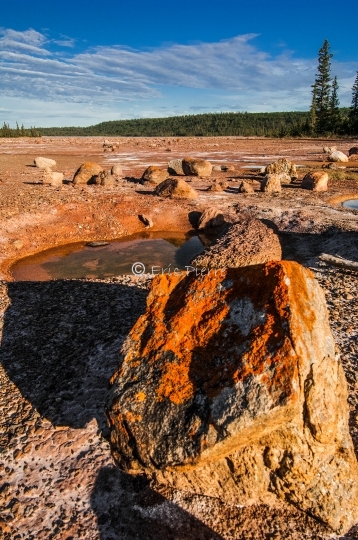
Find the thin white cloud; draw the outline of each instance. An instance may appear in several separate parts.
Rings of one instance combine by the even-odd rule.
[[[79,54],[67,50],[75,45],[75,40],[64,35],[57,40],[49,39],[43,34],[32,29],[21,32],[10,29],[0,29],[0,88],[2,95],[64,104],[86,104],[111,111],[116,104],[144,101],[151,102],[153,112],[165,104],[166,110],[185,109],[189,112],[204,106],[211,108],[227,95],[234,109],[236,103],[240,103],[242,110],[282,110],[303,109],[309,106],[311,85],[315,76],[317,59],[295,58],[290,51],[273,57],[253,45],[256,34],[247,34],[213,43],[173,44],[147,50],[136,50],[124,46],[100,47],[91,48]],[[341,103],[349,100],[349,87],[353,82],[358,63],[335,63],[331,72],[342,78],[341,89]],[[197,102],[179,105],[172,102],[169,106],[170,96],[175,94],[175,88],[185,94],[187,88],[195,91]],[[216,95],[204,103],[207,90],[212,90]],[[67,48],[63,55],[57,48],[53,51],[53,44]],[[147,104],[141,109],[148,111]]]

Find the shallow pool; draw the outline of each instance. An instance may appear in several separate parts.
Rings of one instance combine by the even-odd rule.
[[[343,207],[351,209],[358,209],[358,199],[350,199],[352,200],[347,200],[342,203]]]
[[[198,235],[190,233],[170,232],[150,232],[145,231],[118,240],[112,241],[107,246],[90,247],[83,243],[77,243],[50,249],[18,261],[11,267],[11,272],[15,281],[44,281],[55,279],[106,278],[126,274],[159,273],[170,265],[171,269],[185,269],[193,258],[204,250],[204,243]]]

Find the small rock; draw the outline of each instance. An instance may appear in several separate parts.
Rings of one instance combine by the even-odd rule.
[[[49,169],[44,170],[43,179],[43,184],[47,184],[52,186],[54,187],[58,187],[62,185],[64,177],[64,174],[59,172],[54,172]]]
[[[216,228],[220,226],[224,223],[224,216],[219,210],[214,208],[210,208],[205,210],[201,215],[199,219],[197,229],[209,229]]]
[[[99,175],[103,170],[101,166],[94,162],[84,162],[79,168],[76,172],[74,176],[73,181],[74,185],[85,184],[89,183],[94,182],[95,177]]]
[[[196,159],[192,158],[184,158],[182,162],[183,170],[185,175],[192,176],[196,176],[203,177],[210,176],[212,171],[212,164],[205,160]]]
[[[182,163],[182,159],[175,159],[168,162],[168,173],[172,175],[184,175],[184,173]]]
[[[328,156],[328,161],[337,162],[347,162],[349,161],[348,156],[346,156],[343,152],[336,150],[337,151],[331,152]]]
[[[155,190],[155,194],[162,197],[166,197],[175,199],[177,198],[179,199],[184,198],[193,199],[198,197],[198,193],[190,186],[183,180],[178,178],[168,178],[157,186]]]
[[[278,193],[282,191],[281,184],[281,174],[267,174],[261,183],[261,191],[268,193]]]
[[[48,158],[41,157],[37,157],[36,159],[35,157],[34,163],[36,166],[36,167],[44,170],[56,166],[56,161],[52,159]]]
[[[316,171],[314,172],[310,172],[306,174],[302,181],[301,186],[302,188],[307,189],[318,192],[322,192],[327,191],[328,187],[328,180],[329,178],[327,173],[323,171]]]
[[[123,171],[121,165],[117,164],[116,164],[112,166],[111,170],[111,174],[117,177],[122,177],[123,175]]]
[[[21,249],[23,246],[23,241],[21,240],[16,240],[13,242],[13,246],[17,249]]]
[[[254,189],[252,185],[247,182],[243,180],[239,185],[238,190],[239,193],[254,193]]]
[[[167,170],[161,169],[159,167],[155,166],[149,166],[144,172],[142,176],[142,180],[147,181],[151,184],[153,184],[157,185],[164,181],[164,180],[168,178],[168,174]]]

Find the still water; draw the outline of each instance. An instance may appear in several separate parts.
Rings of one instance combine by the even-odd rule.
[[[105,278],[133,273],[132,268],[134,263],[142,263],[134,268],[137,274],[147,272],[152,274],[152,268],[155,267],[154,273],[158,273],[158,269],[167,268],[170,264],[172,268],[185,269],[192,259],[204,250],[204,245],[199,236],[190,233],[170,232],[149,232],[145,231],[109,243],[109,245],[97,247],[89,247],[84,243],[77,243],[50,249],[18,261],[10,268],[15,281],[44,281],[55,279]]]
[[[358,199],[350,199],[352,200],[347,200],[342,203],[343,207],[351,209],[358,209]]]

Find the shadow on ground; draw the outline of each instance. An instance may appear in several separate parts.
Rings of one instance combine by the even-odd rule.
[[[127,334],[139,316],[144,312],[147,290],[114,283],[109,283],[58,280],[46,282],[20,282],[8,283],[8,293],[11,303],[5,314],[0,353],[0,360],[9,376],[27,400],[54,425],[65,425],[74,428],[83,427],[95,417],[101,429],[105,429],[104,406],[110,377],[118,366],[120,348]]]
[[[209,527],[176,504],[168,500],[164,496],[150,488],[148,482],[142,477],[132,477],[113,467],[103,467],[99,472],[91,497],[91,505],[97,517],[100,540],[137,540],[223,540],[223,537],[215,532]]]

